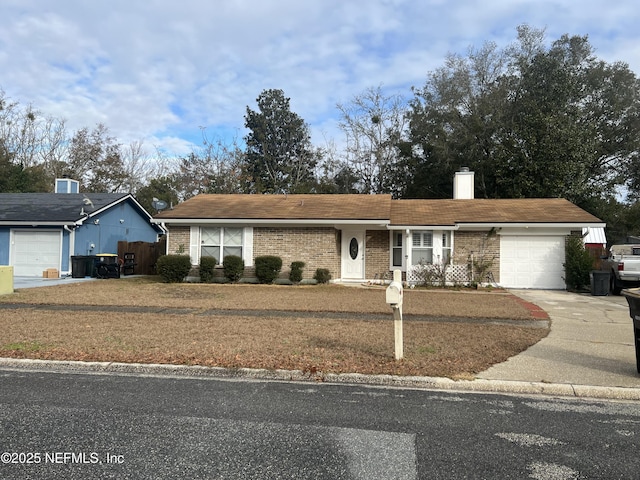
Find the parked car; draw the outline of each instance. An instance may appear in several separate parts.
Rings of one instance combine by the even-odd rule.
[[[622,245],[613,245],[608,256],[603,258],[601,270],[610,272],[610,292],[618,296],[623,288],[640,287],[640,244],[624,244]]]

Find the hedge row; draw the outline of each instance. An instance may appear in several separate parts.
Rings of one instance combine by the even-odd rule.
[[[191,269],[191,261],[188,255],[171,255],[164,255],[159,258],[156,265],[156,270],[165,283],[182,283]],[[275,256],[261,256],[255,258],[255,268],[256,276],[259,282],[265,284],[273,283],[278,277],[282,268],[282,258]],[[242,277],[245,266],[241,257],[231,255],[224,258],[223,265],[224,277],[231,282],[238,282]],[[217,260],[213,257],[202,257],[199,265],[201,281],[205,283],[213,282]],[[300,261],[293,261],[290,267],[289,280],[293,283],[300,283],[302,280],[305,263]],[[318,268],[313,277],[318,283],[326,283],[332,278],[328,269]]]

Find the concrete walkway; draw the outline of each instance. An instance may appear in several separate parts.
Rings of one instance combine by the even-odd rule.
[[[633,326],[625,296],[594,296],[571,293],[564,291],[510,290],[516,295],[539,306],[549,314],[552,323],[549,335],[525,351],[477,375],[481,379],[615,387],[640,388],[640,375],[636,370],[636,360],[633,342]]]

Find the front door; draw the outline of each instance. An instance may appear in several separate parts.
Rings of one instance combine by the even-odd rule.
[[[365,231],[354,231],[344,230],[342,233],[342,280],[364,280],[364,247]]]

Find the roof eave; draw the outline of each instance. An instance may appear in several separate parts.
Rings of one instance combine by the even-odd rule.
[[[393,224],[386,227],[390,230],[404,230],[408,229],[413,230],[458,230],[460,226],[447,224],[448,225],[426,225],[404,224]]]
[[[259,225],[285,225],[289,226],[310,225],[372,225],[386,227],[389,223],[389,219],[276,219],[227,218],[217,218],[213,219],[201,218],[152,218],[152,223],[168,225],[205,225],[209,224],[213,225],[226,224]]]
[[[0,221],[0,226],[30,227],[53,226],[72,226],[77,225],[75,221],[69,220],[71,221]]]
[[[576,228],[576,229],[585,227],[592,228],[602,228],[606,227],[606,223],[600,222],[460,222],[456,224],[461,228],[495,227],[496,228]]]

